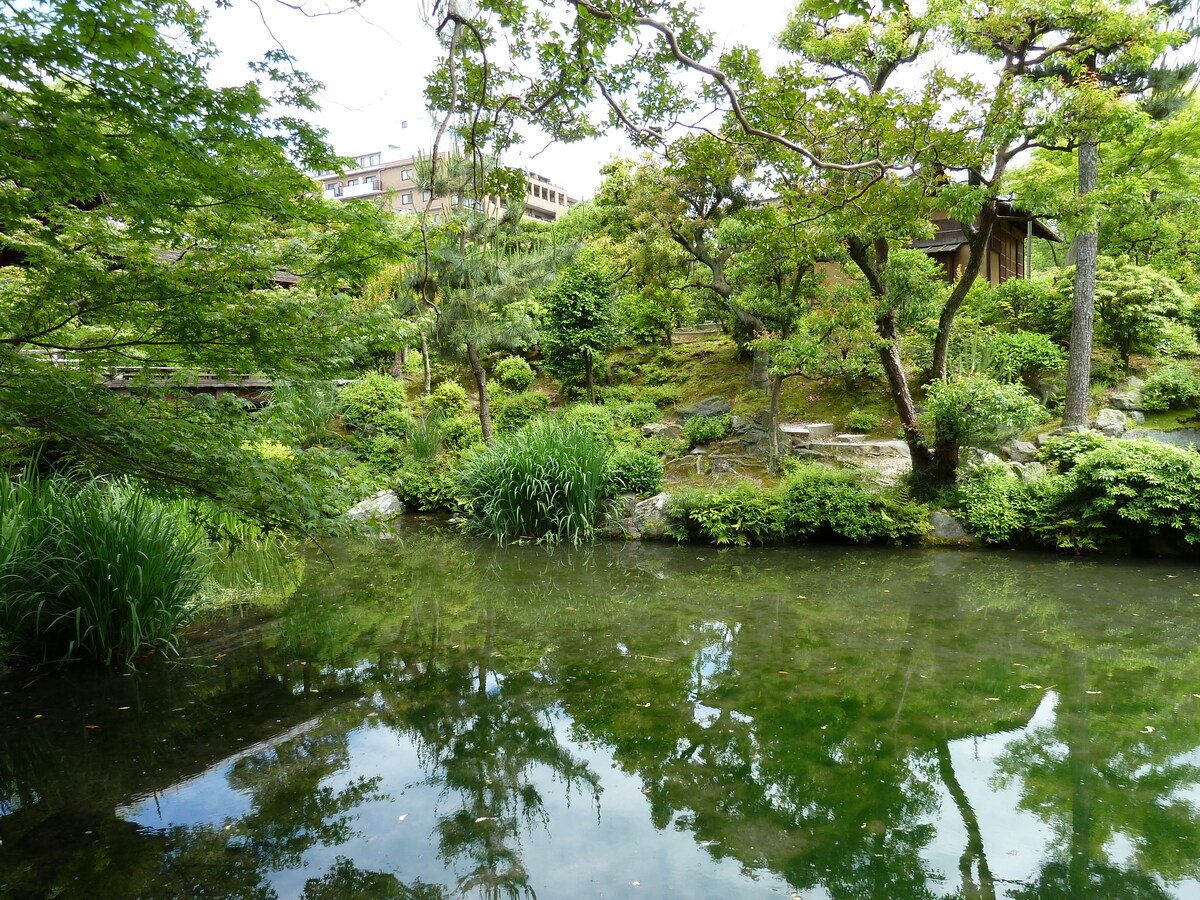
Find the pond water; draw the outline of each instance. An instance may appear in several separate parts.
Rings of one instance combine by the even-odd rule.
[[[0,678],[0,898],[26,898],[420,898],[880,898],[1195,898],[1200,886],[1200,570],[1181,564],[943,551],[813,548],[750,550],[605,544],[577,550],[494,546],[425,529],[385,542],[355,541],[332,548],[336,569],[316,555],[296,561],[278,603],[198,630],[181,659],[123,676],[85,667]]]

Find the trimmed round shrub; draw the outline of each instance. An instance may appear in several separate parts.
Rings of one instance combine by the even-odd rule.
[[[854,408],[845,416],[845,424],[848,429],[855,432],[870,433],[880,426],[883,421],[882,417],[870,411]]]
[[[716,416],[694,416],[686,421],[683,425],[683,437],[692,447],[722,439],[728,436],[732,429],[732,419],[728,413]]]
[[[457,452],[462,451],[484,442],[481,423],[476,416],[457,416],[442,421],[439,427],[440,437],[443,448],[450,452]]]
[[[926,415],[934,421],[938,441],[958,446],[995,446],[1009,437],[1045,420],[1049,414],[1028,391],[1018,384],[1002,384],[986,376],[974,375],[933,382],[928,386],[926,400]]]
[[[615,418],[611,408],[587,403],[578,403],[567,407],[560,411],[556,417],[562,423],[575,425],[590,433],[595,439],[607,446],[611,446],[614,440]]]
[[[661,488],[661,484],[664,473],[664,466],[660,457],[647,451],[630,448],[621,448],[613,453],[609,458],[605,473],[608,484],[608,494],[613,495],[622,493],[649,494],[657,493]]]
[[[406,437],[412,429],[414,424],[413,415],[406,409],[389,409],[378,414],[372,424],[380,434],[398,438]]]
[[[449,469],[433,466],[414,465],[405,468],[396,473],[391,482],[391,487],[408,508],[429,512],[453,510],[457,505],[456,493],[457,485],[457,475]]]
[[[518,392],[527,391],[534,381],[534,373],[532,368],[524,358],[516,356],[507,356],[496,362],[492,369],[492,377],[509,391]]]
[[[491,406],[492,417],[497,430],[509,432],[518,430],[540,415],[544,414],[549,408],[549,399],[540,393],[527,391],[498,397],[494,400]]]
[[[1028,331],[999,332],[990,339],[987,348],[990,352],[990,371],[999,381],[1010,382],[1019,381],[1027,383],[1043,373],[1060,373],[1065,367],[1067,359],[1066,352],[1047,335]]]
[[[429,412],[449,418],[459,415],[467,410],[470,406],[470,401],[466,390],[459,383],[452,381],[445,381],[438,385],[427,397],[423,398],[423,404]]]
[[[617,408],[615,416],[618,421],[628,426],[637,428],[650,423],[659,421],[660,417],[659,410],[655,404],[645,401],[640,401],[625,404]]]
[[[564,541],[576,543],[591,538],[599,506],[605,492],[607,448],[583,425],[554,418],[540,419],[518,432],[498,438],[492,446],[480,449],[469,456],[460,471],[459,486],[469,530],[490,536],[502,543],[523,539],[549,543]]]
[[[386,374],[378,373],[369,373],[360,380],[346,384],[339,392],[343,418],[349,426],[360,429],[377,427],[392,414],[407,411],[407,399],[403,383]]]

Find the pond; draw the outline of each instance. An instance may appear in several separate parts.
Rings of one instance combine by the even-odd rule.
[[[746,549],[603,544],[583,549],[506,548],[416,528],[390,541],[353,541],[331,548],[336,568],[315,554],[295,562],[277,603],[198,630],[181,659],[122,675],[89,668],[10,674],[0,680],[0,898],[453,898],[983,898],[1200,898],[1200,571],[1184,564],[951,551],[842,548]]]

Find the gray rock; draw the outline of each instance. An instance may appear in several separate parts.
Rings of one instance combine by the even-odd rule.
[[[1026,463],[1034,459],[1038,451],[1037,445],[1029,442],[1017,440],[1012,440],[1003,446],[1001,451],[1006,458],[1017,463]]]
[[[1089,430],[1087,426],[1081,425],[1064,425],[1055,431],[1054,434],[1061,435],[1076,433],[1082,433]]]
[[[693,405],[680,408],[678,412],[679,421],[683,422],[690,418],[697,417],[709,417],[723,415],[731,412],[731,402],[723,398],[713,396]]]
[[[740,416],[731,416],[731,434],[734,436],[740,436],[755,428],[762,430],[766,427],[765,424],[760,423],[755,420],[744,418]]]
[[[1124,381],[1123,386],[1125,390],[1134,391],[1139,391],[1145,386],[1145,380],[1137,376],[1131,376]]]
[[[1200,430],[1194,429],[1181,429],[1170,431],[1166,431],[1155,429],[1128,429],[1121,437],[1125,439],[1147,439],[1184,448],[1191,446],[1200,447]]]
[[[1144,425],[1146,421],[1146,418],[1143,412],[1136,410],[1130,410],[1127,414],[1129,421],[1136,425]]]
[[[1002,462],[999,456],[989,451],[979,448],[964,448],[960,455],[960,464],[966,468],[975,468],[986,465],[999,464]]]
[[[650,423],[642,426],[642,434],[646,437],[661,437],[672,440],[676,440],[682,438],[682,429],[678,424]]]
[[[347,511],[346,517],[354,521],[371,522],[387,521],[402,515],[405,511],[405,506],[396,493],[390,490],[385,490],[357,504]]]
[[[834,437],[834,441],[838,443],[865,443],[868,439],[868,435],[862,434],[840,433]]]
[[[972,539],[961,520],[956,517],[941,511],[935,511],[929,514],[928,520],[933,536],[942,540],[957,541],[971,540]]]
[[[1106,408],[1099,411],[1094,421],[1094,426],[1098,429],[1103,430],[1110,427],[1119,426],[1123,431],[1127,424],[1127,419],[1126,415],[1123,411],[1113,408]]]
[[[1136,390],[1131,390],[1114,394],[1109,399],[1109,403],[1112,408],[1123,411],[1130,410],[1141,410],[1143,403],[1143,396],[1141,392]]]
[[[1064,396],[1066,392],[1066,383],[1064,378],[1042,378],[1034,381],[1031,387],[1031,391],[1044,406],[1056,398]]]
[[[656,539],[665,537],[670,529],[670,522],[667,512],[669,496],[666,492],[662,492],[652,497],[636,503],[629,522],[640,537],[650,539]]]

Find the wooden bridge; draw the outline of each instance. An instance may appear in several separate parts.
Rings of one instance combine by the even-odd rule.
[[[262,375],[226,373],[196,372],[191,370],[169,367],[146,367],[131,366],[114,368],[103,375],[105,386],[126,396],[150,389],[166,388],[173,392],[192,394],[207,394],[218,398],[230,394],[257,405],[263,405],[270,400],[271,381]]]

